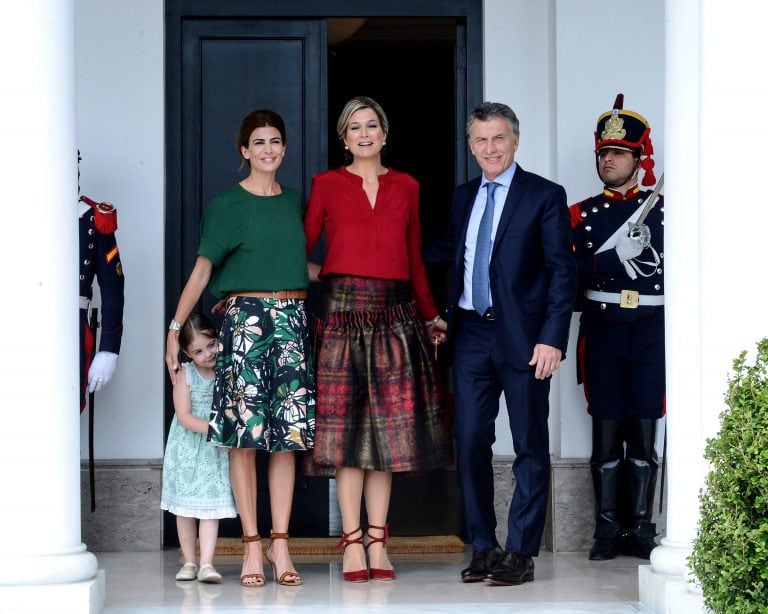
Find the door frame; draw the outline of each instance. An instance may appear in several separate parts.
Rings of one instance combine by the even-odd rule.
[[[455,150],[455,184],[462,183],[480,171],[474,160],[468,153],[464,136],[466,118],[469,110],[483,101],[483,35],[483,0],[340,0],[229,0],[222,2],[207,0],[165,0],[165,180],[165,322],[171,319],[185,281],[184,243],[184,214],[182,204],[182,114],[184,110],[182,79],[183,74],[182,37],[184,20],[207,19],[298,19],[349,18],[356,17],[379,18],[447,18],[456,20],[456,41],[455,72],[456,77]],[[325,169],[326,127],[324,123],[318,140],[320,152],[311,152],[310,159],[321,163],[317,169],[307,168],[309,176]],[[172,389],[166,379],[163,407],[172,406]],[[327,115],[327,99],[320,102],[322,115]]]

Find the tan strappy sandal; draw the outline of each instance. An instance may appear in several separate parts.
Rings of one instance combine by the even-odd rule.
[[[265,577],[262,573],[253,573],[249,574],[245,574],[241,575],[240,582],[242,586],[259,588],[264,586],[266,582]],[[242,535],[242,542],[247,543],[261,540],[261,536],[257,534],[250,536]],[[245,551],[244,553],[244,559],[245,557]]]
[[[277,583],[284,586],[296,586],[300,585],[304,582],[298,572],[289,570],[282,573],[278,579],[276,564],[270,557],[271,544],[267,551],[266,558],[272,568],[274,578]],[[273,541],[277,539],[283,539],[287,541],[289,538],[289,533],[279,533],[271,532],[270,536]]]

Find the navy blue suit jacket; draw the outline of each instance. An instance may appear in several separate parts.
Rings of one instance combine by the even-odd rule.
[[[576,296],[577,270],[572,248],[572,237],[565,191],[563,187],[540,176],[525,171],[518,165],[506,199],[497,230],[491,256],[489,276],[498,334],[506,360],[516,369],[527,370],[535,345],[540,343],[559,348],[565,357],[570,322]],[[479,177],[455,188],[449,236],[425,250],[425,262],[450,264],[453,268],[448,299],[449,343],[456,323],[455,312],[463,290],[464,250],[468,221],[481,181]]]

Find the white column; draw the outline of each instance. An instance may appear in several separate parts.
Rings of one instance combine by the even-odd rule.
[[[768,54],[768,39],[761,31],[761,21],[752,14],[755,5],[746,0],[724,3],[712,0],[666,0],[666,185],[665,230],[668,449],[668,535],[651,555],[651,565],[640,567],[640,601],[654,612],[702,612],[702,595],[692,582],[686,560],[696,534],[699,511],[698,495],[708,468],[703,456],[705,440],[716,433],[733,358],[768,334],[768,320],[764,306],[767,293],[761,280],[768,211],[754,194],[764,182],[765,164],[761,154],[768,132],[760,118],[768,93],[765,81],[758,77],[760,60]]]
[[[0,461],[3,498],[0,515],[0,604],[11,611],[96,612],[103,608],[103,573],[98,572],[96,559],[81,542],[80,521],[77,281],[78,244],[76,203],[77,195],[74,42],[74,0],[38,0],[18,3],[0,19],[0,58],[4,87],[0,102],[0,168],[2,178],[4,223],[0,226],[0,283],[4,290],[0,316],[6,338],[0,392],[4,426],[0,429]]]
[[[639,574],[640,601],[655,612],[701,612],[701,595],[688,592],[686,558],[690,553],[698,515],[697,495],[703,473],[703,438],[701,432],[701,298],[700,277],[701,253],[700,207],[699,134],[699,27],[698,0],[666,0],[666,26],[665,193],[665,243],[664,254],[666,307],[667,435],[669,443],[667,453],[667,535],[652,553],[650,566],[641,566]]]

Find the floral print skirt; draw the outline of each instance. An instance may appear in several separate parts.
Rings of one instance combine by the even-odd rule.
[[[224,322],[220,333],[213,401],[208,436],[209,441],[226,447],[251,448],[270,452],[307,450],[313,447],[315,424],[315,382],[308,345],[308,326],[303,300],[287,299],[264,299],[252,297],[233,297],[228,300]]]

